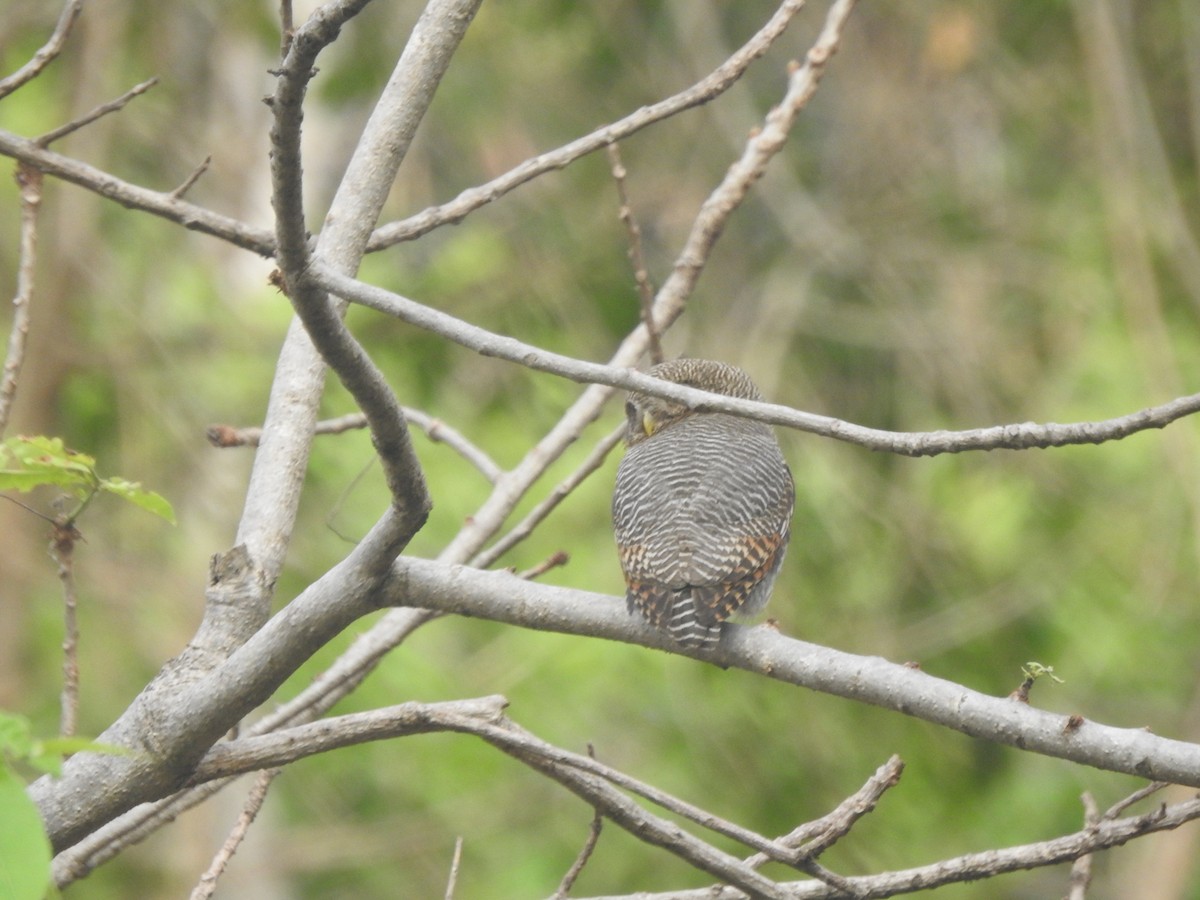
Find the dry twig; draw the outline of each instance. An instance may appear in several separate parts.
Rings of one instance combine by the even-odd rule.
[[[445,900],[453,900],[454,894],[456,888],[462,854],[463,844],[463,838],[459,835],[456,839],[446,888],[444,896]]]
[[[218,880],[247,834],[250,827],[264,803],[271,783],[281,773],[281,769],[268,769],[260,772],[246,799],[243,809],[237,821],[220,849],[190,895],[190,900],[208,900],[214,893]]]
[[[637,221],[626,191],[627,172],[622,161],[618,143],[612,143],[607,148],[612,172],[619,200],[618,217],[626,227],[629,244],[628,254],[634,269],[635,282],[639,296],[641,321],[646,331],[651,363],[657,364],[663,361],[663,353],[653,315],[654,290],[645,263],[640,226]]]
[[[144,93],[159,83],[159,78],[155,76],[135,86],[116,99],[100,105],[83,115],[38,137],[34,141],[35,145],[43,148],[106,115],[120,110],[136,97]]]
[[[82,9],[82,0],[67,0],[49,40],[35,54],[31,60],[11,75],[0,80],[0,98],[7,96],[38,76],[61,52],[77,17]]]
[[[37,225],[42,193],[42,175],[37,169],[19,163],[14,176],[19,189],[21,204],[20,233],[18,247],[17,287],[12,302],[13,316],[0,385],[0,437],[4,434],[8,424],[25,359],[37,256]]]

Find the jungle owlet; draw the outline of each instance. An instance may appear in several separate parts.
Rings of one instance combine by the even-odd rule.
[[[721,624],[735,612],[753,613],[764,607],[786,550],[795,495],[792,477],[770,425],[721,413],[698,413],[673,402],[634,392],[626,402],[628,448],[618,470],[612,509],[617,544],[627,586],[627,605],[684,647],[713,646],[720,637]],[[746,373],[731,365],[708,360],[676,359],[651,368],[650,376],[738,398],[764,399]]]

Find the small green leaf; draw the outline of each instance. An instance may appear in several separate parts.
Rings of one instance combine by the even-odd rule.
[[[44,485],[52,485],[83,492],[93,489],[97,479],[94,458],[65,447],[61,439],[42,436],[21,436],[0,442],[0,489],[13,489],[25,492]]]
[[[114,477],[107,478],[100,482],[101,489],[126,499],[139,507],[159,516],[172,524],[176,523],[174,512],[170,503],[158,493],[146,490],[141,487],[140,483],[130,482],[124,479]]]
[[[28,796],[23,783],[7,765],[0,764],[0,895],[11,900],[42,900],[50,884],[51,849],[36,806]]]

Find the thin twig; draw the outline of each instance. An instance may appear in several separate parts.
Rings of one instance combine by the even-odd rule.
[[[585,459],[568,477],[561,482],[515,526],[494,544],[471,559],[470,564],[475,567],[486,568],[515,545],[526,539],[541,522],[580,484],[590,475],[602,466],[609,453],[624,435],[625,429],[623,425],[602,438]]]
[[[651,364],[657,364],[663,361],[663,353],[656,324],[653,317],[654,290],[645,263],[640,227],[635,216],[626,191],[626,181],[627,171],[623,164],[618,144],[614,142],[607,147],[611,170],[619,199],[618,217],[626,227],[629,243],[628,254],[634,269],[634,275],[639,297],[641,322],[646,330]]]
[[[1072,865],[1069,880],[1069,891],[1065,900],[1086,900],[1086,893],[1091,881],[1093,854],[1087,853],[1077,858]],[[1090,828],[1096,826],[1100,820],[1100,814],[1095,800],[1091,793],[1086,791],[1080,796],[1085,811],[1084,822],[1085,826]]]
[[[64,677],[61,695],[60,724],[60,736],[67,737],[75,734],[78,719],[79,687],[77,600],[73,571],[73,549],[82,536],[71,521],[55,522],[52,532],[51,553],[58,566],[58,576],[62,585],[64,602],[63,673]]]
[[[521,572],[517,573],[517,577],[528,580],[535,579],[551,569],[567,565],[570,560],[569,554],[564,551],[559,550],[537,565]]]
[[[12,302],[13,312],[12,324],[0,384],[0,437],[4,434],[9,421],[24,362],[29,326],[37,256],[37,225],[42,193],[42,173],[29,166],[19,163],[14,176],[19,188],[21,207],[18,268],[16,291]]]
[[[220,877],[240,845],[265,801],[269,787],[282,770],[275,768],[261,771],[247,797],[241,813],[233,828],[220,849],[190,895],[190,900],[208,900],[213,894]]]
[[[588,835],[582,848],[570,867],[565,874],[558,888],[553,895],[553,900],[565,900],[569,893],[595,849],[602,831],[603,817],[599,809],[595,809]]]
[[[1006,873],[1061,864],[1088,854],[1118,846],[1145,835],[1177,828],[1200,817],[1200,797],[1171,806],[1163,806],[1148,814],[1109,821],[1102,821],[1096,826],[1037,843],[971,853],[919,867],[854,877],[850,881],[864,897],[882,898],[920,892],[951,884],[983,880]],[[790,882],[782,884],[791,900],[842,900],[844,895],[829,885],[817,883]],[[675,890],[664,893],[640,893],[641,900],[733,900],[740,895],[727,891],[709,888],[698,890]],[[593,897],[589,900],[617,900],[613,898]]]
[[[158,84],[160,79],[156,76],[135,86],[119,97],[114,100],[96,107],[86,114],[34,139],[34,144],[42,148],[47,148],[50,144],[112,112],[118,111],[128,104],[132,99],[144,93]]]
[[[430,441],[444,444],[456,452],[472,465],[493,485],[502,476],[503,470],[485,451],[443,420],[436,418],[421,410],[406,406],[403,409],[406,419],[423,430]]]
[[[280,0],[280,59],[286,57],[290,49],[294,34],[294,22],[292,0]]]
[[[65,5],[50,38],[35,54],[31,60],[11,75],[0,80],[0,98],[7,96],[36,77],[60,54],[74,23],[82,9],[82,0],[70,0]]]
[[[315,262],[312,270],[318,282],[334,294],[397,317],[488,356],[496,357],[575,381],[634,390],[672,400],[699,411],[727,413],[787,427],[879,451],[914,457],[997,449],[1023,450],[1100,443],[1122,439],[1138,432],[1159,428],[1200,411],[1200,392],[1110,419],[1063,424],[1023,422],[958,431],[899,432],[869,427],[776,404],[737,399],[655,379],[635,371],[571,358],[486,330],[386,290],[341,275]]]
[[[196,205],[118,178],[110,173],[72,158],[38,146],[34,141],[0,129],[0,153],[35,167],[45,174],[74,184],[128,208],[141,210],[181,225],[190,230],[210,235],[264,257],[271,257],[274,253],[274,236],[270,231]]]
[[[212,156],[208,155],[177,188],[172,191],[168,196],[176,200],[181,199],[208,169],[212,161]]]
[[[1129,807],[1161,791],[1169,786],[1167,782],[1155,781],[1134,792],[1111,806],[1103,814],[1101,818],[1108,820],[1114,819],[1122,813]]]
[[[811,857],[817,857],[849,832],[857,820],[873,810],[884,793],[898,783],[904,767],[902,760],[897,756],[892,756],[886,763],[879,767],[860,789],[840,803],[833,811],[822,817],[797,827],[786,835],[775,839],[774,843],[779,846],[796,849],[800,854]],[[764,852],[758,852],[746,860],[748,865],[758,867],[776,857]]]
[[[453,427],[421,410],[403,405],[402,410],[409,423],[420,428],[432,442],[445,444],[477,468],[489,482],[494,484],[503,473],[500,467],[488,454]],[[206,430],[206,438],[213,446],[224,448],[257,446],[262,436],[262,427],[237,428],[233,426],[219,424],[209,426]],[[361,413],[352,413],[333,419],[320,421],[316,424],[314,433],[318,435],[338,434],[367,427],[366,417]]]
[[[444,896],[446,900],[453,900],[460,868],[463,846],[463,839],[461,835],[456,838],[451,864]]]

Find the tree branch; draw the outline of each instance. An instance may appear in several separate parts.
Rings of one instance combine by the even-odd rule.
[[[924,866],[867,876],[857,876],[847,879],[862,898],[884,898],[927,890],[950,884],[978,880],[1020,870],[1049,866],[1067,862],[1097,851],[1119,846],[1144,835],[1177,828],[1200,817],[1199,798],[1170,806],[1161,806],[1147,814],[1102,822],[1065,836],[1037,843],[969,854]],[[637,900],[744,900],[744,895],[727,887],[652,893],[638,893]],[[830,885],[810,882],[781,883],[791,900],[841,900],[845,895]],[[627,896],[594,896],[586,900],[632,900]]]
[[[1200,394],[1194,394],[1111,419],[1066,424],[1025,422],[958,431],[900,432],[876,429],[780,405],[737,399],[664,382],[638,372],[564,356],[479,327],[386,290],[341,276],[317,264],[313,271],[318,282],[337,295],[385,313],[446,338],[486,356],[499,358],[581,383],[591,383],[638,391],[672,400],[699,411],[729,413],[858,445],[867,449],[917,457],[978,450],[1047,448],[1083,444],[1097,444],[1121,439],[1141,431],[1160,428],[1200,410]]]
[[[430,208],[407,219],[380,227],[372,236],[367,251],[374,252],[404,241],[411,241],[443,225],[460,222],[470,213],[542,174],[565,167],[578,159],[684,110],[706,103],[718,96],[739,80],[750,65],[767,51],[805,4],[805,0],[785,0],[758,32],[708,76],[680,93],[634,112],[622,119],[604,126],[568,144],[530,159],[492,181],[467,190],[447,204]]]
[[[668,637],[628,615],[622,598],[522,581],[508,575],[406,557],[398,559],[379,599],[383,605],[408,605],[492,620],[545,631],[588,635],[680,653],[724,667],[734,667],[795,685],[896,711],[978,738],[1098,768],[1146,778],[1200,787],[1200,745],[1159,737],[1141,728],[1117,728],[1042,710],[1004,698],[988,696],[913,668],[878,658],[857,656],[787,637],[770,628],[729,625],[714,652],[680,650]]]
[[[68,0],[61,13],[51,36],[46,42],[25,65],[12,74],[0,80],[0,98],[5,97],[35,78],[61,53],[72,28],[82,9],[82,0]]]
[[[0,154],[13,158],[46,174],[74,184],[113,201],[126,208],[140,210],[178,224],[189,230],[207,234],[265,257],[274,256],[274,237],[269,230],[256,227],[173,196],[171,192],[163,193],[132,184],[87,164],[41,147],[34,141],[0,129]]]
[[[36,138],[35,143],[42,148],[47,147],[52,143],[82,128],[104,116],[123,109],[131,100],[151,89],[159,83],[159,78],[155,76],[135,86],[116,99],[100,105],[83,115]],[[171,196],[177,196],[174,191]]]
[[[431,502],[400,406],[385,379],[342,322],[342,312],[306,274],[311,261],[304,215],[300,142],[303,101],[318,53],[336,38],[342,25],[365,5],[368,0],[349,0],[324,6],[294,34],[271,105],[274,117],[271,133],[273,202],[277,224],[277,256],[287,293],[313,344],[355,399],[370,423],[372,438],[379,453],[396,513],[397,534],[379,547],[379,559],[396,554],[426,521]],[[352,165],[341,185],[342,204],[358,203],[359,212],[368,214],[381,203],[391,179],[382,185],[377,170],[359,180],[351,177],[364,167]],[[344,225],[331,208],[330,251],[344,269],[353,271],[357,266],[366,232],[359,224]],[[420,22],[390,86],[413,77],[411,48],[422,47]],[[377,151],[381,135],[368,129],[358,149]],[[316,388],[324,378],[315,366],[309,370],[306,387]],[[314,394],[308,393],[309,403],[304,415],[315,424]],[[306,454],[312,431],[311,424],[302,449],[298,441],[293,452]],[[399,152],[385,169],[392,176],[403,155]],[[422,18],[427,29],[433,3]],[[290,524],[295,509],[283,511]],[[279,510],[269,511],[274,518],[281,519]]]
[[[16,291],[12,301],[13,315],[0,384],[0,438],[6,431],[25,359],[37,258],[37,224],[42,195],[42,174],[37,170],[19,163],[14,174],[20,194],[21,210]]]

